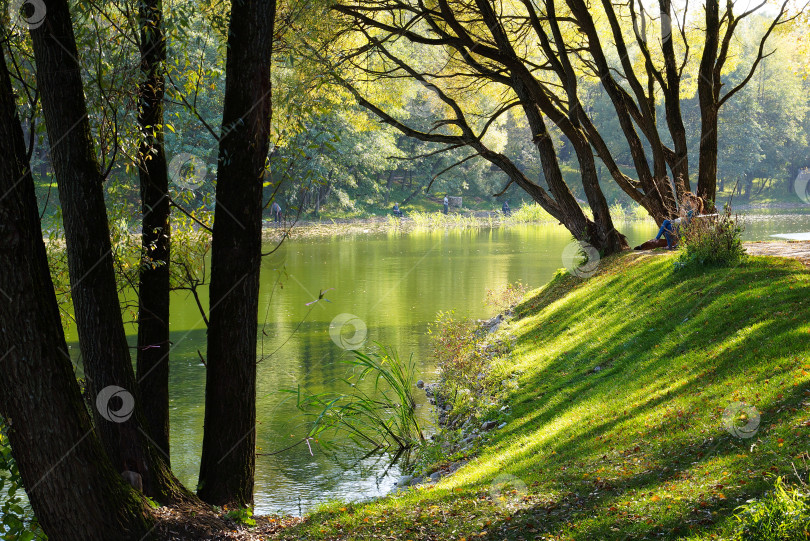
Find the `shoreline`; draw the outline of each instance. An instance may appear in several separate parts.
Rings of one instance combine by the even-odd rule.
[[[417,230],[429,230],[508,227],[523,225],[548,225],[558,223],[553,219],[547,219],[527,221],[504,219],[499,211],[475,211],[468,213],[452,213],[446,216],[438,212],[428,215],[431,221],[424,223],[418,222],[407,215],[399,219],[389,215],[368,217],[313,220],[303,220],[295,222],[283,222],[279,225],[268,221],[263,224],[262,236],[264,241],[277,241],[283,238],[294,239],[326,237],[338,235],[352,235],[381,233],[394,231],[407,233]]]
[[[385,216],[313,220],[302,220],[294,223],[283,222],[279,225],[268,221],[264,222],[262,232],[263,241],[278,241],[283,239],[298,240],[310,238],[322,238],[343,235],[350,236],[375,234],[392,232],[407,233],[415,231],[425,231],[467,229],[490,229],[530,225],[560,225],[556,219],[518,220],[508,217],[505,220],[499,211],[476,211],[466,214],[451,214],[446,216],[438,212],[428,215],[430,221],[426,222],[424,216],[418,221],[407,216],[400,218]],[[758,221],[776,216],[802,216],[806,214],[785,212],[774,214],[739,214],[742,220]],[[629,216],[623,216],[613,219],[618,224],[652,222],[651,217],[637,218]],[[777,210],[798,210],[806,205],[797,206],[779,206],[735,209],[744,212],[770,209]],[[779,242],[780,239],[747,241],[745,242]]]

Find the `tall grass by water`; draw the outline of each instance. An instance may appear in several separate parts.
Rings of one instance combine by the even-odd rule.
[[[630,205],[624,205],[616,200],[609,208],[611,216],[614,221],[630,221],[651,219],[646,209],[637,203],[633,203]]]
[[[349,376],[340,380],[344,385],[345,391],[310,394],[297,390],[299,408],[313,418],[313,425],[308,437],[314,438],[330,430],[344,432],[359,446],[375,449],[392,449],[398,453],[424,440],[423,430],[416,412],[415,390],[417,365],[412,355],[406,360],[401,360],[394,348],[382,347],[378,352],[366,353],[354,351],[354,357],[344,361],[352,372]]]

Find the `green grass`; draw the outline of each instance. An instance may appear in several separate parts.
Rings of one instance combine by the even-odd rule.
[[[717,206],[720,207],[731,199],[734,206],[742,205],[765,206],[777,206],[782,205],[805,206],[793,190],[793,181],[788,182],[791,189],[787,191],[784,181],[780,182],[776,188],[770,188],[765,190],[746,199],[738,193],[732,196],[732,191],[734,187],[734,183],[725,182],[724,191],[718,191],[716,195]],[[754,190],[756,192],[761,181],[759,179]]]
[[[627,539],[730,538],[738,526],[733,510],[748,499],[761,497],[773,487],[775,475],[796,481],[795,471],[807,479],[808,442],[810,347],[810,274],[796,261],[755,257],[742,267],[675,274],[672,255],[649,256],[628,253],[601,261],[600,273],[586,281],[562,274],[545,287],[529,294],[517,309],[518,317],[504,330],[517,338],[511,361],[520,386],[510,395],[511,419],[504,429],[493,432],[477,457],[452,476],[430,486],[364,504],[330,504],[310,514],[303,523],[278,534],[282,539]],[[755,437],[743,440],[730,434],[723,412],[737,401],[752,405],[762,417]]]

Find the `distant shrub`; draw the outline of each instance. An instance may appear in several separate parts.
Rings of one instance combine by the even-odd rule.
[[[632,219],[639,220],[650,219],[649,212],[642,205],[636,204],[631,208],[631,213]]]
[[[743,227],[736,215],[732,216],[730,207],[726,206],[723,211],[715,220],[701,219],[692,219],[688,225],[682,225],[680,232],[681,253],[675,264],[675,269],[694,268],[706,266],[732,266],[742,263],[746,256],[741,237]]]
[[[513,224],[540,223],[554,221],[554,218],[537,203],[523,204],[520,208],[512,211],[510,215],[504,218],[504,223]]]
[[[615,201],[611,206],[610,204],[609,210],[611,217],[615,220],[625,220],[629,218],[628,214],[622,205],[619,201]]]
[[[781,477],[777,477],[773,491],[760,500],[751,500],[738,508],[738,513],[734,516],[741,524],[733,540],[738,541],[788,541],[810,539],[810,495],[801,491],[797,487],[786,487]]]

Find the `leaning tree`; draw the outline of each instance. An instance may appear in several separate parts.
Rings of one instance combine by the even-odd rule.
[[[0,242],[4,256],[0,262],[0,291],[3,297],[0,307],[0,348],[3,352],[0,362],[0,413],[6,421],[15,459],[25,483],[27,495],[44,529],[54,539],[82,540],[143,539],[151,529],[149,506],[123,480],[107,455],[93,427],[73,371],[50,274],[30,165],[3,50],[0,54],[0,171]]]
[[[498,166],[576,236],[609,251],[621,245],[603,203],[594,164],[597,155],[619,187],[647,210],[658,223],[676,214],[681,191],[690,190],[687,133],[681,109],[683,79],[697,76],[701,110],[701,146],[697,193],[711,202],[715,197],[717,149],[717,110],[749,81],[766,52],[766,41],[776,27],[790,20],[786,1],[769,20],[761,36],[758,53],[743,81],[722,95],[723,77],[733,39],[741,21],[762,10],[765,2],[737,15],[731,2],[720,15],[719,0],[708,0],[703,21],[685,6],[677,11],[670,0],[659,0],[655,17],[640,3],[533,0],[511,2],[435,0],[357,0],[340,2],[333,7],[342,16],[333,49],[319,55],[333,66],[339,81],[369,110],[407,135],[453,148],[466,146]],[[489,149],[483,140],[486,130],[509,110],[520,110],[542,162],[548,192],[531,179],[526,178],[510,159]],[[423,84],[446,105],[437,109],[444,114],[431,127],[419,127],[395,114],[396,108],[374,102],[373,89],[402,77]],[[596,86],[609,96],[636,174],[624,173],[601,128],[590,115],[586,95]],[[593,212],[593,222],[581,214],[561,176],[547,120],[571,142],[579,162],[582,186]],[[502,96],[497,106],[485,112],[470,105],[469,90],[490,89],[489,96]],[[690,54],[696,42],[703,45],[699,67]],[[662,101],[666,123],[658,122],[658,106]]]
[[[507,187],[515,183],[568,229],[576,239],[588,242],[605,255],[627,248],[626,238],[614,227],[598,178],[594,156],[582,124],[565,111],[545,75],[550,66],[528,50],[525,38],[517,39],[500,11],[487,2],[426,5],[421,3],[363,1],[337,4],[334,8],[344,15],[333,50],[313,52],[320,60],[329,64],[337,81],[353,95],[360,104],[382,120],[410,137],[442,145],[443,150],[465,147],[473,151],[468,158],[481,157],[501,169],[508,177]],[[519,115],[541,160],[545,185],[527,176],[510,157],[494,148],[488,137],[488,130],[511,115]],[[431,125],[400,118],[390,108],[375,102],[367,90],[369,85],[392,84],[403,77],[415,81],[426,89],[426,99],[432,102],[436,120]],[[563,176],[550,129],[549,120],[572,142],[580,165],[582,187],[593,216],[586,215]]]

